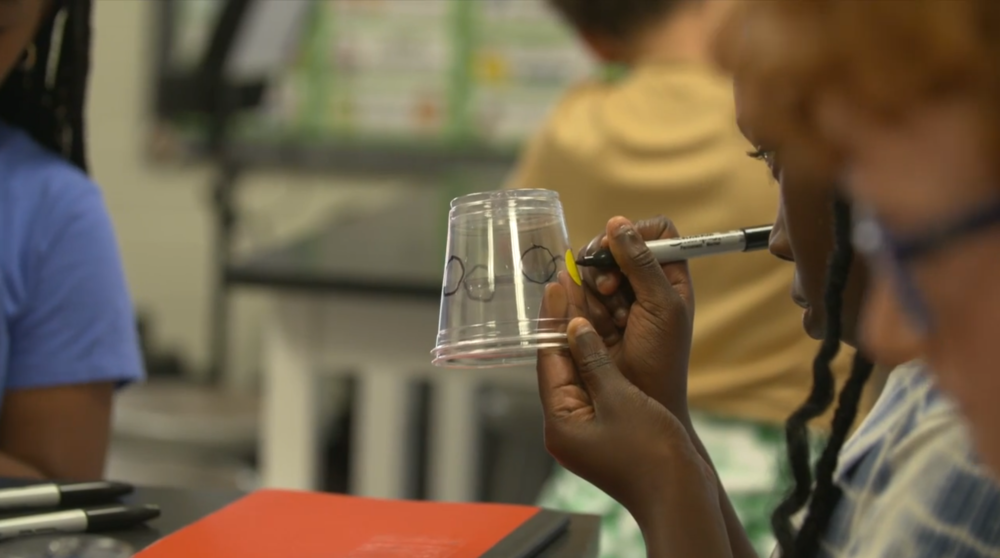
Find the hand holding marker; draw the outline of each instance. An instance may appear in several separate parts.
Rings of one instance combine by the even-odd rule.
[[[712,255],[762,250],[768,247],[773,225],[763,225],[730,231],[650,241],[645,243],[660,264],[664,264],[681,261]],[[575,260],[569,253],[566,259],[569,274],[578,284],[582,283],[577,267],[589,267],[613,269],[618,267],[610,250],[606,248]]]

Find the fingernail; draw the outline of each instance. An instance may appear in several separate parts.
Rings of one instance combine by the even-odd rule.
[[[639,239],[639,235],[636,232],[634,226],[629,223],[627,223],[619,226],[616,232],[616,237],[620,239],[624,239],[630,242],[635,243]]]
[[[602,274],[597,276],[595,281],[598,288],[606,286],[610,283],[610,278],[607,274]]]
[[[583,319],[577,319],[573,321],[576,322],[575,329],[575,334],[580,335],[595,333],[595,331],[591,325],[587,320]]]
[[[619,324],[626,322],[628,317],[628,311],[623,308],[618,308],[614,313],[614,320]]]

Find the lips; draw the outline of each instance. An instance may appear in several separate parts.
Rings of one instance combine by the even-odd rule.
[[[791,290],[791,298],[796,305],[804,309],[809,309],[811,306],[804,295],[801,292],[799,277],[797,273],[796,273],[793,280],[793,284]]]
[[[804,295],[800,291],[798,282],[797,277],[790,292],[793,301],[796,305],[804,309],[809,309],[811,306]]]

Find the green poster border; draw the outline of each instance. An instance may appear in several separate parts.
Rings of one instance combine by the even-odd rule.
[[[470,122],[474,58],[476,39],[475,0],[451,0],[450,10],[452,53],[448,99],[448,118],[445,137],[446,143],[451,145],[462,144],[471,139],[473,130]]]
[[[233,141],[265,147],[273,143],[277,147],[303,142],[313,143],[334,150],[341,146],[369,149],[373,152],[405,151],[410,153],[450,151],[459,156],[463,154],[490,153],[505,156],[514,156],[525,138],[518,140],[480,138],[477,133],[472,103],[477,92],[476,59],[483,39],[489,32],[489,22],[484,14],[482,0],[442,0],[448,2],[445,25],[450,40],[443,107],[445,118],[440,135],[435,138],[368,134],[341,116],[337,103],[342,102],[352,89],[351,80],[331,62],[334,55],[331,43],[339,30],[337,9],[325,2],[316,3],[306,28],[295,70],[288,77],[293,80],[299,106],[286,124],[277,129],[258,125],[252,118],[242,122]],[[175,115],[170,119],[176,129],[197,146],[203,116],[193,114],[189,116]],[[182,8],[174,12],[180,21],[188,14]],[[609,78],[622,72],[611,71],[604,75]]]

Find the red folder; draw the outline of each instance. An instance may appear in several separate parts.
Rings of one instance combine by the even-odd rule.
[[[137,558],[491,558],[510,558],[533,555],[567,529],[568,516],[531,507],[493,504],[468,504],[381,500],[329,494],[289,491],[263,490],[251,494],[157,542],[138,554]]]

